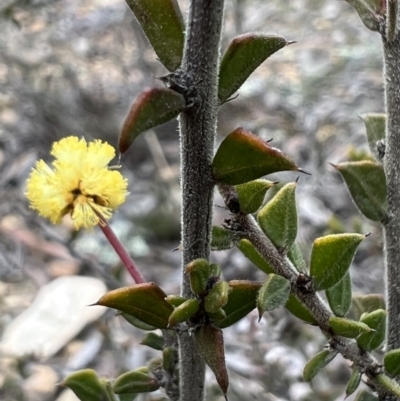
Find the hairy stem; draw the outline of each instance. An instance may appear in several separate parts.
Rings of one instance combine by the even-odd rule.
[[[213,193],[214,186],[211,167],[214,150],[218,105],[218,76],[220,44],[224,0],[190,0],[186,40],[182,64],[177,76],[188,106],[188,109],[180,115],[181,186],[182,190],[182,213],[181,217],[182,231],[183,261],[182,295],[186,297],[192,296],[189,281],[184,268],[192,260],[198,258],[209,258],[211,233]],[[205,365],[198,353],[192,337],[187,333],[183,333],[180,337],[180,401],[202,401],[204,394]]]
[[[392,41],[383,38],[384,58],[385,96],[387,118],[386,137],[386,142],[384,162],[387,186],[387,208],[388,222],[384,225],[385,243],[385,253],[388,319],[387,350],[400,348],[400,231],[400,114],[399,110],[400,104],[400,40],[398,36]]]

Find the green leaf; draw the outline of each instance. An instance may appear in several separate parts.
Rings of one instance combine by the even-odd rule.
[[[288,300],[285,306],[287,310],[293,314],[296,317],[308,323],[312,324],[316,324],[316,320],[307,308],[292,294],[293,295],[290,295]]]
[[[277,149],[272,147],[260,138],[241,128],[238,128],[232,132],[223,140],[218,149],[212,164],[213,176],[216,181],[231,185],[236,185],[257,179],[265,175],[281,171],[298,171],[302,172],[290,158]]]
[[[362,322],[358,322],[353,320],[333,316],[329,318],[329,323],[335,334],[338,335],[349,338],[358,338],[361,334],[366,333],[371,333],[373,330],[366,324]]]
[[[378,398],[376,397],[368,391],[366,390],[362,390],[358,392],[356,397],[355,397],[354,401],[378,401]]]
[[[357,389],[358,388],[361,381],[362,376],[362,372],[358,366],[354,366],[352,370],[352,374],[346,388],[345,395],[346,393],[346,398],[353,394]]]
[[[122,154],[127,151],[139,134],[147,130],[167,122],[178,116],[181,111],[185,108],[185,101],[182,95],[169,89],[163,88],[151,88],[142,92],[133,103],[123,125],[120,136],[119,143],[119,149]]]
[[[357,234],[334,234],[318,238],[314,242],[312,248],[310,266],[310,274],[313,279],[316,290],[325,290],[335,285],[343,279],[349,268],[358,246],[365,237],[365,235]]]
[[[155,51],[160,60],[169,71],[173,71],[180,66],[183,52],[185,26],[179,5],[176,0],[127,0],[128,5],[134,14]]]
[[[386,374],[381,373],[374,377],[380,389],[394,396],[396,396],[396,400],[400,399],[400,386],[397,380],[391,378],[386,375]],[[393,399],[395,397],[389,397],[389,399]]]
[[[132,394],[133,393],[129,394],[123,394],[119,395],[119,401],[132,401],[136,399],[140,394],[136,393],[137,394]]]
[[[183,297],[175,295],[168,295],[165,299],[169,304],[175,307],[176,307],[184,303],[184,302],[188,299]]]
[[[350,308],[352,300],[352,293],[351,278],[349,272],[346,272],[342,280],[332,287],[328,288],[325,293],[330,307],[333,313],[337,316],[342,317],[346,315]]]
[[[194,260],[187,265],[185,269],[186,273],[189,274],[189,277],[191,289],[194,294],[200,295],[204,293],[206,289],[209,277],[210,277],[210,265],[206,259],[199,258]]]
[[[275,272],[271,266],[256,249],[250,241],[246,239],[241,239],[237,246],[240,251],[256,266],[265,273],[269,274]]]
[[[382,19],[385,14],[385,9],[383,6],[384,2],[377,0],[344,0],[348,3],[353,6],[365,26],[372,31],[379,31],[380,23]]]
[[[236,231],[230,230],[224,228],[219,226],[213,226],[212,231],[212,236],[211,247],[212,251],[218,251],[227,250],[233,248],[240,239],[240,237]]]
[[[251,214],[257,212],[262,205],[264,201],[265,195],[268,189],[272,187],[276,183],[263,179],[259,179],[235,186],[235,188],[238,195],[240,207],[241,212],[245,214]]]
[[[126,321],[135,327],[138,328],[142,330],[151,331],[157,329],[157,327],[150,325],[131,315],[127,313],[119,313],[118,315],[122,316]]]
[[[169,322],[168,327],[173,327],[182,322],[189,320],[199,309],[199,301],[196,299],[188,299],[183,303],[175,308],[175,309],[171,314],[169,318]]]
[[[222,330],[211,325],[202,326],[194,332],[194,339],[200,355],[201,355],[205,362],[211,369],[214,372],[217,382],[225,396],[227,392],[229,384],[229,380],[225,362],[224,343]]]
[[[109,292],[100,298],[96,305],[100,305],[110,307],[132,315],[143,322],[158,328],[167,328],[168,324],[168,320],[173,308],[169,303],[165,301],[166,295],[159,286],[153,283],[143,283],[117,289]]]
[[[237,246],[240,251],[256,266],[265,273],[270,274],[275,272],[270,265],[261,255],[255,248],[251,242],[246,239],[242,239]],[[316,323],[315,319],[308,310],[294,295],[290,295],[288,300],[285,306],[293,315],[306,322],[312,324]],[[253,307],[251,310],[255,308]]]
[[[222,321],[223,320],[227,317],[225,312],[223,308],[219,309],[216,312],[212,313],[207,313],[208,316],[211,321],[216,322],[215,326],[218,327],[219,327],[218,322]]]
[[[151,332],[152,333],[147,333],[143,338],[141,342],[142,345],[145,345],[156,350],[162,350],[164,347],[164,341],[163,337],[159,336],[158,334]]]
[[[353,200],[355,204],[362,214],[369,219],[375,221],[381,221],[385,215],[387,191],[385,173],[382,165],[371,161],[361,161],[357,162],[351,162],[341,163],[337,165],[333,165],[341,174],[347,186]]]
[[[133,371],[127,372],[116,378],[114,383],[113,388],[114,393],[119,394],[142,393],[146,393],[155,391],[159,389],[160,385],[157,380],[149,375],[144,373],[139,370],[135,370]]]
[[[390,375],[394,377],[398,376],[400,373],[400,349],[395,349],[388,352],[384,355],[384,364],[386,372]]]
[[[219,309],[224,307],[228,302],[229,293],[230,289],[229,284],[225,281],[218,281],[211,289],[207,295],[204,299],[204,307],[207,312],[212,313],[216,313]]]
[[[276,246],[278,250],[288,249],[292,246],[296,238],[298,221],[295,195],[296,183],[290,183],[282,187],[278,192],[259,212],[257,217],[259,224],[263,231],[272,242]]]
[[[236,37],[232,40],[222,58],[220,68],[218,98],[223,102],[236,92],[254,70],[269,57],[274,53],[289,44],[283,37],[277,36],[273,36],[257,33],[247,33]]]
[[[303,372],[303,377],[306,382],[311,382],[315,376],[319,373],[321,369],[328,365],[336,356],[337,352],[329,350],[323,350],[312,358],[305,366]]]
[[[366,295],[354,295],[352,299],[352,304],[351,309],[349,314],[353,320],[359,320],[363,313],[369,313],[379,309],[385,309],[385,303],[384,298],[382,294],[370,294]]]
[[[230,289],[227,303],[223,309],[227,317],[219,321],[215,322],[215,325],[222,329],[231,326],[252,311],[256,306],[256,300],[258,292],[261,287],[262,283],[243,280],[235,280],[228,282]]]
[[[171,374],[173,374],[174,371],[178,361],[178,354],[176,349],[172,346],[168,347],[163,348],[163,356],[162,363],[163,369]]]
[[[380,113],[368,113],[360,115],[360,117],[365,124],[367,136],[369,147],[372,153],[377,157],[377,143],[381,140],[385,140],[386,130],[386,114]]]
[[[386,319],[387,313],[384,309],[380,309],[374,311],[370,313],[366,313],[362,315],[360,321],[368,325],[368,326],[375,331],[368,333],[364,333],[359,336],[357,340],[359,346],[363,349],[367,351],[371,351],[379,347],[383,342],[385,338],[386,332]]]
[[[265,282],[262,286],[259,292],[257,299],[257,306],[259,313],[259,319],[260,321],[262,316],[265,311],[269,311],[283,306],[287,303],[290,293],[291,285],[289,281],[283,277],[275,274],[270,274]]]
[[[300,247],[297,243],[293,243],[293,244],[290,248],[287,254],[288,259],[292,262],[295,268],[301,273],[307,273],[307,266],[302,253]]]
[[[98,377],[96,372],[91,369],[85,369],[72,373],[65,378],[61,384],[63,386],[70,388],[81,401],[107,401],[108,399],[105,389],[103,385]]]

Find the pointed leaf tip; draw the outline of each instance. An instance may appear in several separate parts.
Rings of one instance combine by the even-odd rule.
[[[229,379],[225,362],[225,356],[223,334],[221,329],[215,327],[211,326],[202,326],[194,332],[194,337],[196,345],[200,355],[201,355],[205,362],[211,369],[214,373],[217,381],[225,397],[227,392],[229,384]]]
[[[146,283],[142,284],[137,284],[132,286],[120,288],[109,292],[100,298],[97,304],[115,309],[129,314],[149,325],[159,328],[167,328],[168,324],[168,319],[174,308],[169,303],[165,301],[166,295],[159,286],[153,283]]]
[[[298,171],[304,174],[309,175],[311,176],[312,174],[308,172],[301,168],[297,168],[297,172]]]
[[[272,147],[266,142],[260,138],[241,128],[237,128],[236,130],[227,135],[220,145],[215,156],[212,164],[213,176],[216,181],[232,185],[242,184],[259,178],[265,175],[281,171],[299,171],[299,169],[293,161],[279,149]]]
[[[238,185],[235,188],[238,195],[240,207],[241,212],[245,214],[250,214],[254,213],[259,210],[263,203],[266,193],[275,183],[262,179],[251,181],[250,182]]]
[[[142,92],[133,103],[123,125],[119,141],[119,149],[121,153],[125,153],[139,134],[147,130],[167,122],[176,117],[185,107],[185,100],[182,95],[167,88],[151,88]]]
[[[375,330],[372,329],[366,324],[362,322],[358,322],[350,319],[342,318],[334,316],[329,317],[329,323],[335,334],[348,338],[358,338],[361,334],[366,333],[371,333]]]

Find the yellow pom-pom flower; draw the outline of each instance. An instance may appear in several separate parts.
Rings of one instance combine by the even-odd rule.
[[[83,139],[71,136],[54,143],[51,152],[55,159],[51,167],[42,160],[37,162],[28,179],[26,195],[30,202],[32,208],[37,210],[40,215],[49,219],[55,224],[60,223],[64,215],[70,214],[76,229],[82,227],[89,228],[101,222],[100,216],[108,220],[112,215],[112,211],[123,203],[128,195],[127,188],[127,181],[118,171],[109,169],[108,164],[115,156],[115,149],[107,143],[98,140],[88,143]]]

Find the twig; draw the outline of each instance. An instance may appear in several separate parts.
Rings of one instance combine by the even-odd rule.
[[[265,258],[276,273],[288,279],[292,284],[292,292],[301,303],[308,309],[315,319],[318,325],[321,329],[330,339],[329,343],[331,348],[341,353],[345,358],[350,360],[362,369],[381,394],[393,393],[393,381],[387,376],[381,373],[382,369],[380,364],[371,354],[360,349],[356,341],[354,340],[335,335],[329,325],[329,318],[333,315],[316,292],[312,290],[305,290],[299,281],[300,273],[295,270],[288,258],[280,253],[259,227],[252,216],[239,212],[234,215],[234,219],[238,224],[243,236],[249,240],[260,254]],[[225,201],[231,200],[236,193],[234,187],[224,185],[220,185],[219,189]],[[389,383],[392,385],[385,385]]]

